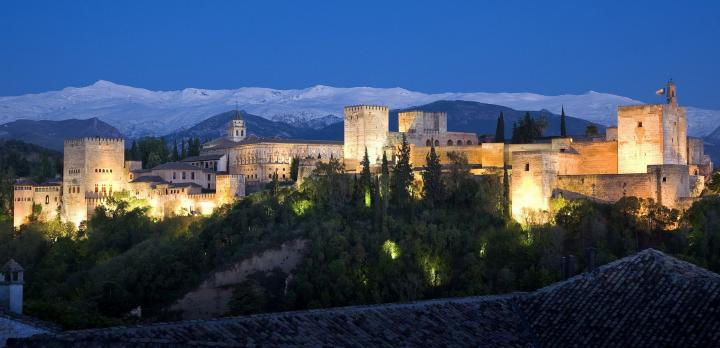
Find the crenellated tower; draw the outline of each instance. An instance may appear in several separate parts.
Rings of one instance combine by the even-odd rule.
[[[343,154],[347,168],[351,170],[358,167],[367,147],[368,156],[371,164],[377,163],[381,160],[383,150],[387,142],[389,130],[389,108],[386,106],[368,105],[358,105],[354,106],[349,106],[344,108],[344,141]]]

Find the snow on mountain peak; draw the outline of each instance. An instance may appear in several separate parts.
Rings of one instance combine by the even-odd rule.
[[[55,120],[97,117],[113,125],[128,135],[163,134],[180,128],[189,127],[209,117],[235,108],[236,103],[241,110],[270,119],[305,125],[320,126],[329,122],[341,120],[344,105],[375,104],[386,105],[392,108],[404,108],[422,105],[441,100],[462,100],[501,105],[520,110],[548,110],[557,114],[563,106],[568,115],[607,125],[616,123],[616,109],[618,105],[640,104],[641,102],[626,97],[593,91],[578,95],[571,94],[551,96],[532,93],[492,93],[476,92],[472,93],[452,92],[431,94],[408,90],[400,87],[388,88],[362,87],[334,87],[320,84],[303,89],[280,90],[258,87],[246,87],[228,90],[216,90],[189,88],[173,91],[155,91],[117,84],[106,80],[99,80],[86,87],[70,87],[57,91],[0,98],[0,124],[19,119],[46,119]],[[715,127],[708,127],[708,120],[717,120],[720,112],[688,107],[689,134],[702,136],[712,131]]]

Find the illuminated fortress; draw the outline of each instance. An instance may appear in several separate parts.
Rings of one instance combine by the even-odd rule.
[[[345,108],[344,157],[346,167],[350,172],[357,171],[366,148],[372,164],[378,165],[383,152],[393,161],[403,133],[411,146],[411,162],[417,172],[421,170],[431,145],[435,146],[442,164],[449,163],[448,153],[455,152],[465,153],[474,175],[502,175],[503,167],[507,165],[510,175],[510,197],[513,218],[523,222],[550,209],[550,201],[554,198],[584,198],[611,203],[627,196],[652,199],[668,207],[683,209],[699,196],[712,171],[712,163],[705,153],[702,139],[688,137],[685,110],[677,104],[675,84],[669,81],[664,91],[667,103],[618,107],[617,127],[608,127],[605,137],[592,139],[567,137],[549,139],[545,142],[526,144],[478,143],[476,134],[447,131],[447,114],[416,111],[399,113],[398,133],[388,130],[389,111],[385,106],[353,106]]]
[[[139,161],[124,161],[124,140],[101,138],[69,139],[64,143],[64,171],[62,180],[38,184],[23,179],[16,182],[14,194],[14,225],[18,226],[29,221],[31,217],[43,220],[57,218],[79,224],[91,216],[95,208],[115,192],[123,191],[148,203],[152,215],[160,218],[172,215],[207,214],[215,208],[245,195],[246,184],[258,185],[272,180],[275,174],[280,182],[290,180],[293,161],[299,161],[300,179],[311,171],[317,162],[335,158],[341,160],[349,174],[357,173],[366,150],[375,172],[385,153],[391,165],[396,161],[397,151],[404,135],[411,147],[411,162],[417,175],[421,170],[431,146],[435,147],[442,164],[449,164],[449,153],[464,153],[474,175],[501,175],[506,167],[510,175],[510,198],[513,218],[525,222],[549,210],[553,198],[583,198],[612,203],[626,196],[652,199],[670,208],[686,208],[702,192],[713,168],[701,139],[688,137],[685,110],[677,104],[676,85],[669,81],[664,91],[667,103],[618,107],[617,127],[608,127],[603,138],[558,137],[544,142],[525,144],[479,143],[477,134],[447,131],[447,113],[413,110],[398,113],[398,132],[389,132],[389,107],[369,105],[347,106],[344,110],[344,141],[264,139],[248,135],[244,120],[238,111],[228,124],[227,135],[204,144],[201,155],[143,170]]]

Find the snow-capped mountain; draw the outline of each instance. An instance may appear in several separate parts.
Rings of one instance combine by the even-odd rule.
[[[530,93],[446,93],[428,94],[400,88],[374,88],[366,87],[338,88],[320,85],[304,89],[282,90],[251,87],[228,90],[210,90],[190,88],[176,91],[154,91],[117,84],[102,80],[85,87],[70,87],[57,91],[17,96],[0,97],[0,124],[20,119],[41,120],[60,120],[72,118],[83,119],[97,117],[114,126],[128,136],[166,134],[177,129],[188,128],[209,117],[235,108],[236,104],[242,110],[277,121],[318,128],[341,120],[344,106],[358,104],[380,104],[395,108],[403,108],[431,103],[440,100],[462,100],[501,105],[520,110],[548,110],[558,114],[563,105],[569,115],[606,125],[615,124],[617,105],[641,104],[637,100],[615,95],[591,91],[580,95],[566,95],[548,96]],[[720,111],[688,107],[689,134],[699,136],[707,135],[719,124]]]

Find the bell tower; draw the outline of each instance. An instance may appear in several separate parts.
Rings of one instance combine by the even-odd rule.
[[[233,118],[228,125],[228,139],[234,142],[240,142],[246,138],[246,129],[245,124],[240,112],[236,109],[234,113]]]

